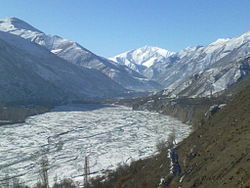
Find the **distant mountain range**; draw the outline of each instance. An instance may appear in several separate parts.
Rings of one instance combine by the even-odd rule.
[[[86,49],[77,43],[60,37],[59,36],[46,34],[23,21],[17,18],[5,18],[0,20],[0,73],[0,102],[23,101],[29,102],[40,101],[67,101],[97,98],[106,98],[122,96],[126,95],[129,91],[159,91],[166,96],[173,97],[179,96],[196,97],[208,96],[212,94],[219,94],[243,78],[250,73],[250,65],[248,60],[250,53],[250,31],[239,36],[229,39],[219,39],[212,43],[206,46],[189,47],[179,52],[171,52],[167,50],[156,47],[147,46],[120,54],[114,57],[107,59],[99,56]]]
[[[250,32],[247,32],[239,36],[229,39],[219,39],[206,46],[189,47],[179,52],[172,52],[154,47],[145,47],[135,50],[123,53],[123,54],[110,58],[120,64],[126,65],[136,71],[141,73],[147,78],[157,82],[165,87],[164,93],[170,97],[181,96],[195,97],[204,96],[208,96],[211,94],[218,94],[234,84],[250,73],[250,63],[246,60],[249,56],[250,52]]]

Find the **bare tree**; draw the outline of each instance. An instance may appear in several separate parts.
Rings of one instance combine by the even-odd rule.
[[[88,188],[89,186],[89,177],[88,177],[90,173],[89,161],[88,156],[85,157],[84,170],[84,188]]]
[[[5,172],[5,176],[3,180],[1,180],[1,183],[0,188],[2,184],[3,188],[10,188],[10,183],[11,177],[10,177],[8,172],[9,171]]]
[[[42,187],[47,188],[49,188],[48,171],[49,169],[49,163],[48,159],[46,155],[44,155],[40,161],[40,171],[39,173],[41,181]]]

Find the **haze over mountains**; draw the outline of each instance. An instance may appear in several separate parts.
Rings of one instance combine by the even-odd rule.
[[[167,50],[156,47],[147,46],[118,55],[108,59],[99,56],[86,49],[76,42],[65,39],[55,35],[46,34],[23,21],[17,18],[5,18],[0,20],[1,72],[1,79],[0,83],[1,91],[1,102],[12,101],[65,101],[95,98],[108,98],[112,97],[123,96],[129,91],[157,91],[164,89],[163,94],[170,97],[181,96],[195,97],[208,96],[212,93],[220,93],[249,74],[250,64],[247,60],[250,50],[250,31],[239,36],[229,39],[220,39],[206,46],[189,47],[179,52],[171,52]]]

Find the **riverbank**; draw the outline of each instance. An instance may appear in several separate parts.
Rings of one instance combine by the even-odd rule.
[[[190,124],[195,128],[207,119],[210,115],[230,101],[230,98],[226,97],[201,98],[169,98],[163,95],[153,95],[139,98],[129,99],[124,99],[117,101],[113,101],[114,104],[117,104],[132,107],[133,110],[138,110],[142,111],[146,110],[156,112],[176,118],[186,124]]]
[[[50,106],[32,106],[34,105],[26,106],[22,105],[17,106],[1,105],[0,106],[0,126],[2,125],[18,123],[23,123],[27,117],[44,113],[50,111],[52,107]]]
[[[50,103],[46,104],[42,104],[44,105],[38,104],[15,104],[17,105],[11,104],[0,104],[0,126],[3,125],[19,123],[24,123],[25,121],[28,117],[36,115],[41,114],[48,112],[57,106],[64,105],[63,103],[59,104],[61,103],[49,104]],[[94,101],[77,101],[72,104],[101,104],[101,102],[100,101],[96,101],[92,100]]]

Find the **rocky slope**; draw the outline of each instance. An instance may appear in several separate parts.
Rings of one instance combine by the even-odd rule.
[[[225,97],[215,98],[184,98],[172,99],[157,95],[158,96],[152,96],[146,97],[137,101],[133,101],[133,109],[136,110],[145,110],[154,111],[167,115],[175,117],[183,122],[187,124],[199,125],[205,118],[205,114],[209,115],[209,109],[212,111],[214,107],[214,111],[215,110],[221,106],[223,106],[229,99]]]
[[[250,186],[250,149],[249,145],[250,139],[250,129],[249,125],[250,119],[249,115],[250,109],[250,87],[248,87],[241,92],[229,103],[221,110],[213,115],[208,121],[204,123],[188,138],[180,145],[179,154],[182,167],[184,170],[184,178],[181,184],[183,188],[188,187],[204,187],[208,188],[216,187],[221,188],[219,187],[236,188],[234,187],[246,188]]]
[[[175,88],[171,93],[177,94],[181,96],[189,96],[193,97],[208,96],[211,94],[219,94],[229,88],[234,84],[238,82],[250,73],[250,69],[249,54],[247,55],[242,54],[243,49],[241,49],[245,47],[248,49],[249,42],[247,42],[238,49],[234,49],[230,54],[226,56],[207,68],[203,71],[194,74],[182,82],[177,84]]]
[[[142,75],[125,66],[120,65],[102,57],[96,55],[83,47],[79,44],[75,42],[65,39],[55,35],[49,35],[42,32],[25,22],[17,18],[6,18],[4,19],[0,19],[0,31],[7,32],[16,35],[39,45],[44,47],[53,53],[67,61],[71,63],[79,66],[93,69],[97,70],[101,72],[110,78],[117,83],[128,89],[140,91],[161,89],[160,84],[149,80]]]

